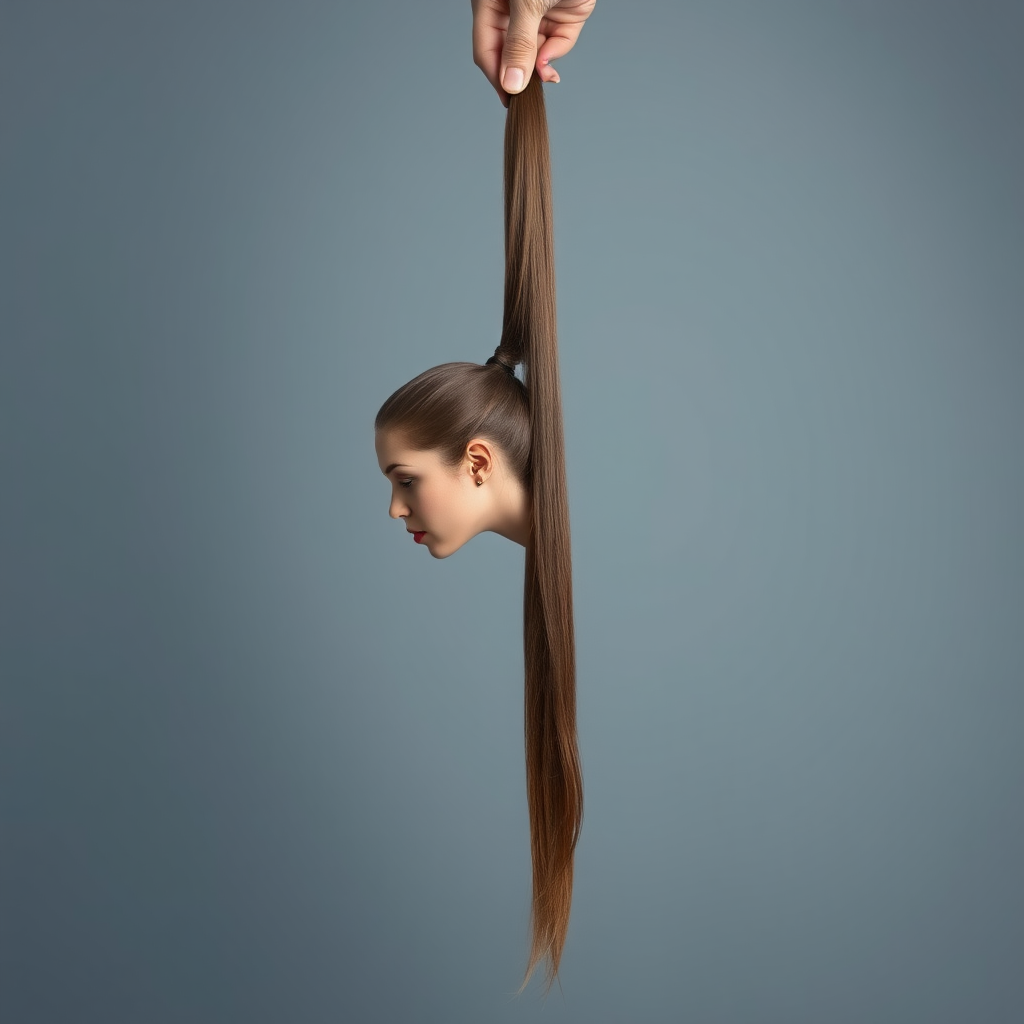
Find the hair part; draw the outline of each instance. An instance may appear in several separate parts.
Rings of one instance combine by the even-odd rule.
[[[391,395],[376,415],[376,430],[398,430],[410,448],[437,451],[444,465],[458,466],[472,437],[483,437],[495,443],[530,496],[531,522],[526,550],[523,611],[526,781],[533,880],[530,951],[521,993],[541,960],[546,962],[546,991],[557,976],[568,928],[572,898],[574,853],[583,819],[583,787],[576,726],[576,675],[570,529],[557,337],[549,144],[543,90],[539,76],[533,75],[524,91],[509,97],[504,142],[505,279],[502,335],[491,364],[446,363],[425,371]],[[525,368],[522,381],[509,370],[520,363]]]

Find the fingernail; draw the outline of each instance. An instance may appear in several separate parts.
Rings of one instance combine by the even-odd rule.
[[[506,91],[512,93],[517,93],[522,89],[524,76],[523,71],[518,68],[509,67],[505,70],[503,81],[503,86]]]

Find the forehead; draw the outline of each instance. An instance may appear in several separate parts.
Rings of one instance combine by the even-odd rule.
[[[382,473],[386,473],[392,464],[396,464],[406,469],[414,469],[431,465],[434,458],[433,453],[417,450],[409,447],[402,437],[393,432],[379,431],[375,435],[375,446],[379,467]]]

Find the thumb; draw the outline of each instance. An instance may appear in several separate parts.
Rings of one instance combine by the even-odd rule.
[[[513,4],[501,57],[500,80],[505,91],[509,93],[520,93],[528,82],[536,61],[538,42],[538,32],[541,16],[528,9],[524,10],[525,4]]]

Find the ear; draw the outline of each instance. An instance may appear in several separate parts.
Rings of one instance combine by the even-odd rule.
[[[466,455],[469,471],[472,475],[478,473],[489,474],[494,470],[494,456],[491,444],[482,438],[474,438],[467,446]]]

